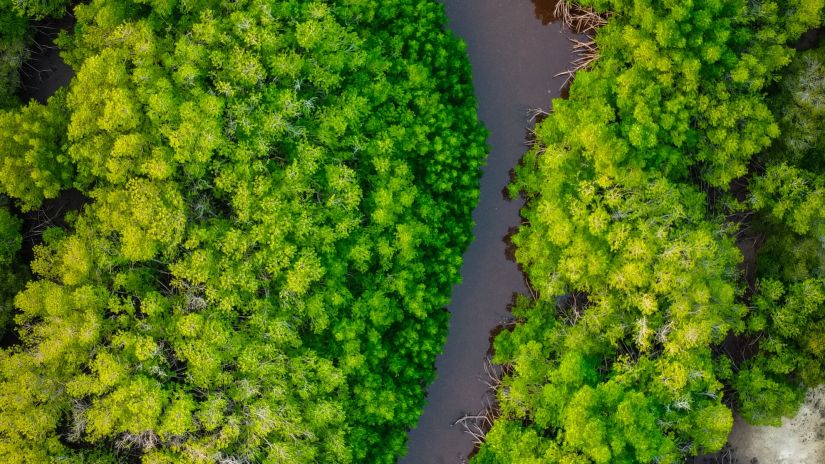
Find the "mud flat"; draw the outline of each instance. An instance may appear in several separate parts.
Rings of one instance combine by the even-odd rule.
[[[729,440],[736,462],[757,464],[825,464],[825,384],[809,391],[805,401],[795,417],[791,418],[783,418],[781,427],[751,426],[737,415]]]

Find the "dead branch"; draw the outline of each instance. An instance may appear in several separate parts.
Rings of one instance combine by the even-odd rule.
[[[600,57],[594,38],[598,29],[607,23],[610,13],[598,13],[590,7],[584,7],[567,0],[557,2],[554,15],[562,20],[563,25],[573,32],[585,35],[587,39],[581,40],[573,38],[569,39],[573,44],[573,50],[578,56],[571,64],[572,68],[557,74],[553,77],[566,76],[561,88],[567,85],[578,71],[591,68],[593,63]]]
[[[474,445],[481,445],[484,441],[487,432],[492,428],[494,420],[498,417],[499,413],[497,408],[492,401],[487,400],[485,407],[476,414],[470,414],[463,416],[455,421],[452,426],[460,424],[463,426],[465,433],[470,434],[473,438]]]
[[[562,24],[572,31],[581,34],[595,34],[596,30],[606,24],[609,17],[609,13],[602,14],[598,13],[590,7],[584,7],[569,0],[562,0],[557,3],[553,14],[562,21]]]
[[[527,110],[527,115],[528,117],[530,122],[534,122],[537,117],[544,117],[549,116],[550,113],[548,111],[538,108],[531,108]]]
[[[597,47],[592,37],[587,40],[580,40],[572,38],[568,39],[573,43],[573,51],[577,54],[577,58],[571,62],[572,68],[554,75],[554,77],[567,76],[561,87],[563,88],[574,76],[578,71],[591,68],[594,62],[600,57]]]
[[[160,442],[158,435],[153,431],[145,431],[138,433],[124,433],[116,440],[115,445],[116,449],[121,450],[136,449],[144,451],[150,450],[157,446]]]
[[[37,210],[37,216],[35,225],[28,231],[24,235],[23,239],[32,239],[41,235],[47,228],[55,226],[55,220],[60,217],[65,207],[61,206],[51,216],[43,209]]]
[[[491,393],[493,393],[497,390],[501,383],[501,379],[504,369],[500,366],[493,365],[491,357],[486,356],[483,365],[484,373],[485,373],[484,377],[480,379],[488,388]]]

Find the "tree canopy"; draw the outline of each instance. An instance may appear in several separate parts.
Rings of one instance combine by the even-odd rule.
[[[554,99],[552,113],[535,127],[536,143],[523,159],[509,192],[526,196],[523,224],[513,238],[518,262],[522,265],[537,298],[520,298],[514,309],[515,326],[496,337],[494,361],[511,366],[497,391],[499,415],[475,459],[479,463],[677,463],[687,456],[720,450],[733,424],[732,403],[751,421],[768,424],[797,408],[803,386],[822,382],[821,322],[823,311],[819,233],[820,185],[789,165],[770,166],[763,175],[754,168],[754,160],[765,158],[773,140],[787,133],[792,146],[816,146],[815,131],[796,135],[787,122],[806,118],[804,106],[817,101],[806,77],[790,83],[793,95],[806,95],[794,114],[777,117],[768,95],[795,53],[788,43],[821,21],[823,2],[665,2],[609,0],[581,3],[609,19],[595,34],[598,60],[576,74],[567,100]],[[765,239],[775,244],[759,253],[760,268],[756,293],[749,286],[741,251],[747,231],[772,218],[794,232],[778,231]],[[759,354],[744,361],[727,355],[721,347],[738,339],[758,345]],[[751,179],[746,200],[733,187],[742,178]],[[797,272],[791,283],[776,276],[780,272]],[[804,257],[801,262],[788,257],[791,249]],[[810,232],[812,241],[799,240]]]
[[[415,424],[445,335],[448,313],[443,309],[458,278],[462,250],[469,244],[486,134],[478,121],[464,46],[445,29],[444,7],[432,0],[400,0],[395,2],[267,0],[148,1],[94,0],[75,6],[76,28],[59,39],[63,57],[78,73],[63,95],[9,112],[0,139],[6,170],[0,172],[0,188],[25,209],[36,209],[41,202],[71,185],[92,199],[81,211],[67,215],[68,227],[46,229],[30,266],[36,276],[16,298],[15,328],[22,341],[0,353],[0,460],[11,462],[333,462],[391,463],[403,452],[407,429]]]

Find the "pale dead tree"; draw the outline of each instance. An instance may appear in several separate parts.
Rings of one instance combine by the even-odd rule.
[[[692,442],[687,442],[685,443],[684,443],[678,447],[679,451],[683,454],[686,454],[692,450],[693,446]]]
[[[524,281],[525,285],[534,301],[538,300],[538,292],[535,291],[528,279],[525,278]]]
[[[538,139],[536,132],[530,128],[526,128],[527,132],[530,134],[525,138],[524,145],[532,149],[537,149],[537,153],[540,155],[545,153],[547,149],[546,145]]]
[[[534,146],[540,143],[538,140],[537,135],[533,129],[529,128],[527,128],[528,135],[525,139],[524,144],[525,145],[532,148]]]
[[[504,373],[504,367],[493,365],[491,356],[486,356],[483,364],[484,374],[480,379],[488,388],[490,392],[494,393],[497,390],[501,383],[502,374]]]
[[[198,295],[186,294],[187,306],[187,311],[191,312],[195,312],[207,308],[207,303],[206,299]]]
[[[579,6],[580,7],[575,8],[570,16],[571,26],[570,24],[571,29],[583,34],[595,34],[597,29],[607,24],[608,14],[600,14],[596,12],[590,7],[583,8]]]
[[[215,461],[219,464],[249,464],[250,462],[249,458],[238,456],[225,456]]]
[[[496,398],[496,393],[501,386],[503,376],[511,373],[512,367],[508,365],[494,365],[492,359],[489,355],[484,359],[483,369],[484,373],[480,376],[479,380],[486,385],[488,389],[482,403],[483,407],[475,414],[468,414],[461,417],[454,422],[451,426],[461,425],[466,433],[472,436],[474,444],[481,445],[484,441],[486,434],[492,427],[494,422],[500,415],[500,410]]]
[[[683,411],[689,411],[691,410],[691,406],[689,398],[686,397],[682,397],[674,401],[673,405],[675,409]]]
[[[188,447],[185,450],[185,454],[189,461],[194,462],[209,462],[210,460],[219,462],[215,456],[211,456],[204,451],[198,448]]]
[[[86,412],[91,405],[81,400],[73,400],[71,427],[66,437],[70,442],[80,442],[87,425],[87,417]]]
[[[37,54],[44,54],[52,50],[57,50],[60,48],[56,46],[48,44],[49,43],[43,44],[36,40],[32,40],[30,43],[31,45],[28,50],[30,53]]]
[[[523,322],[515,318],[512,317],[507,319],[502,322],[501,326],[503,330],[508,330],[512,329],[517,326],[519,322]],[[507,365],[507,372],[509,373],[511,366]]]
[[[668,336],[673,329],[673,322],[669,322],[661,327],[656,331],[656,339],[663,345],[668,342]]]
[[[567,326],[575,326],[586,314],[585,310],[588,305],[586,294],[575,292],[571,292],[556,299],[556,306],[557,316],[566,323]]]
[[[572,3],[565,0],[563,0],[556,3],[554,10],[554,16],[562,21],[562,24],[568,27],[572,22],[570,18],[571,15]]]
[[[464,431],[473,437],[474,444],[480,446],[484,441],[487,432],[492,428],[494,420],[498,417],[498,408],[489,397],[485,399],[485,406],[475,414],[469,414],[462,417],[455,421],[451,426],[462,425]]]
[[[676,425],[675,421],[666,421],[660,418],[656,420],[657,426],[663,429],[669,429],[675,426]]]
[[[55,222],[63,213],[64,206],[61,206],[50,215],[50,213],[44,209],[37,210],[36,213],[37,216],[35,224],[23,237],[25,239],[30,239],[41,236],[44,231],[49,228],[55,226]]]
[[[138,433],[123,433],[115,443],[115,447],[119,450],[138,449],[145,451],[153,449],[161,442],[157,434],[153,431],[145,431]]]
[[[549,116],[549,112],[543,109],[539,108],[529,108],[527,112],[528,117],[530,122],[534,121],[539,117],[545,117]]]
[[[732,448],[726,446],[715,459],[715,462],[719,464],[733,464],[738,461],[736,461]]]
[[[34,78],[36,75],[37,81],[41,81],[50,74],[54,72],[54,68],[47,68],[43,69],[36,67],[29,61],[23,61],[23,67],[21,67],[20,72],[24,74],[27,77]],[[28,71],[34,72],[34,75]]]
[[[207,193],[202,193],[189,202],[191,217],[197,221],[202,221],[208,218],[216,216],[215,210],[210,197]]]
[[[193,284],[190,282],[185,280],[175,281],[176,286],[181,290],[185,300],[187,312],[196,312],[205,309],[208,305],[205,295],[206,288],[204,284]]]
[[[572,62],[575,70],[585,69],[590,67],[599,57],[599,51],[593,39],[592,38],[588,40],[582,41],[575,39],[570,39],[574,45],[573,50],[578,56],[578,58]]]

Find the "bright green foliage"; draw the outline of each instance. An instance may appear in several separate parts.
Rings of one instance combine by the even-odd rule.
[[[67,61],[78,71],[67,93],[66,152],[76,174],[73,183],[93,200],[70,218],[69,230],[49,229],[31,267],[40,276],[16,297],[22,344],[3,353],[0,365],[0,457],[0,461],[139,462],[391,463],[403,452],[407,429],[415,425],[446,331],[446,305],[471,233],[471,211],[477,200],[485,134],[477,120],[464,47],[444,29],[443,7],[433,0],[401,0],[392,2],[275,0],[146,2],[97,0],[76,6],[76,32],[61,39]]]
[[[59,18],[65,16],[69,2],[66,0],[13,0],[8,2],[18,13],[28,18],[39,20],[49,17]]]
[[[64,151],[67,124],[65,98],[61,92],[50,98],[46,106],[33,101],[26,106],[16,110],[0,111],[0,191],[17,200],[24,212],[38,207],[45,198],[56,198],[61,189],[71,186],[73,170]]]
[[[703,180],[715,186],[726,186],[731,179],[744,175],[750,158],[770,143],[770,139],[778,134],[778,129],[762,97],[776,70],[789,62],[792,50],[780,44],[818,21],[818,15],[784,18],[766,4],[748,11],[748,2],[683,2],[611,1],[595,3],[598,8],[610,10],[615,18],[600,30],[595,40],[601,54],[594,69],[578,75],[569,101],[556,103],[555,112],[565,105],[581,116],[580,120],[545,125],[544,130],[564,133],[573,146],[571,156],[588,158],[601,176],[616,178],[622,176],[622,170],[633,167],[660,171],[675,178],[684,178],[689,167],[699,168]],[[786,21],[794,23],[793,31],[785,32]]]
[[[524,158],[510,191],[528,198],[522,214],[526,222],[513,238],[518,262],[523,266],[538,297],[535,301],[520,300],[514,312],[518,324],[495,339],[495,361],[513,367],[497,393],[502,416],[495,422],[475,460],[486,463],[679,463],[687,455],[718,450],[723,446],[734,420],[723,398],[724,383],[734,377],[730,360],[718,357],[715,350],[730,334],[746,331],[746,295],[739,267],[742,257],[731,234],[738,229],[713,213],[703,186],[726,187],[732,179],[745,175],[752,157],[766,148],[780,131],[763,95],[794,51],[783,44],[820,22],[822,3],[659,2],[639,1],[584,2],[612,15],[596,36],[600,56],[591,70],[578,72],[567,100],[554,100],[553,113],[536,127],[536,145]],[[816,198],[787,200],[810,203],[796,210],[785,204],[798,222],[813,227]],[[790,298],[771,303],[784,308],[784,323],[791,312],[799,310]]]

